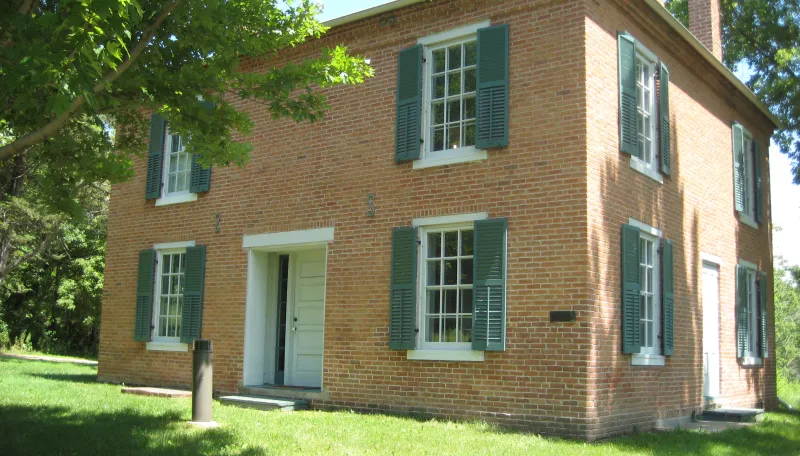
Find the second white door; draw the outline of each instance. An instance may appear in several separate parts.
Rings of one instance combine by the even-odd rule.
[[[704,370],[703,374],[704,386],[704,395],[708,400],[720,396],[720,371],[719,340],[720,336],[719,327],[719,270],[717,264],[703,263],[702,285],[703,289],[702,303],[703,307],[703,352]]]
[[[287,314],[287,349],[286,384],[296,386],[321,387],[323,348],[324,311],[326,254],[324,249],[293,253],[290,261],[293,261],[293,279],[292,293]]]

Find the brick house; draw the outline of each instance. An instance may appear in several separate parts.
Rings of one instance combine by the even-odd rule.
[[[112,188],[98,379],[105,381],[158,385],[190,385],[190,340],[201,336],[214,342],[214,390],[311,398],[312,406],[495,421],[510,426],[592,440],[654,425],[659,420],[688,416],[710,404],[776,407],[768,145],[778,121],[722,63],[719,0],[690,0],[691,33],[673,19],[658,0],[585,0],[400,0],[334,20],[324,38],[284,53],[285,60],[315,55],[320,47],[346,42],[352,51],[370,58],[376,75],[363,85],[325,90],[332,108],[324,122],[312,125],[270,120],[257,105],[233,100],[255,120],[252,160],[246,168],[196,168],[162,118],[154,115],[149,156],[136,164],[136,177]]]

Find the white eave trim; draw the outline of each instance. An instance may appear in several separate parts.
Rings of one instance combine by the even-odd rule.
[[[345,24],[380,14],[425,1],[426,0],[397,0],[393,1],[390,1],[383,4],[347,15],[331,19],[322,24],[328,27],[333,27]]]
[[[644,3],[652,9],[661,17],[682,37],[706,60],[710,63],[747,99],[773,123],[776,128],[784,128],[783,124],[756,95],[719,60],[687,29],[667,10],[662,1],[658,0],[644,0]]]

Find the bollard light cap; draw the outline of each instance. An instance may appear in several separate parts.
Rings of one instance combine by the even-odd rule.
[[[193,350],[196,351],[201,350],[199,351],[204,351],[211,352],[212,350],[212,342],[209,340],[201,339],[198,339],[194,340]]]

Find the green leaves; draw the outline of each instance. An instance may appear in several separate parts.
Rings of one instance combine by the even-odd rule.
[[[795,183],[800,185],[800,3],[796,0],[722,0],[724,63],[733,70],[744,69],[749,76],[745,82],[784,124],[785,128],[779,130],[773,138],[780,148],[792,161]],[[666,6],[685,26],[689,27],[688,5],[687,0],[667,0]]]

